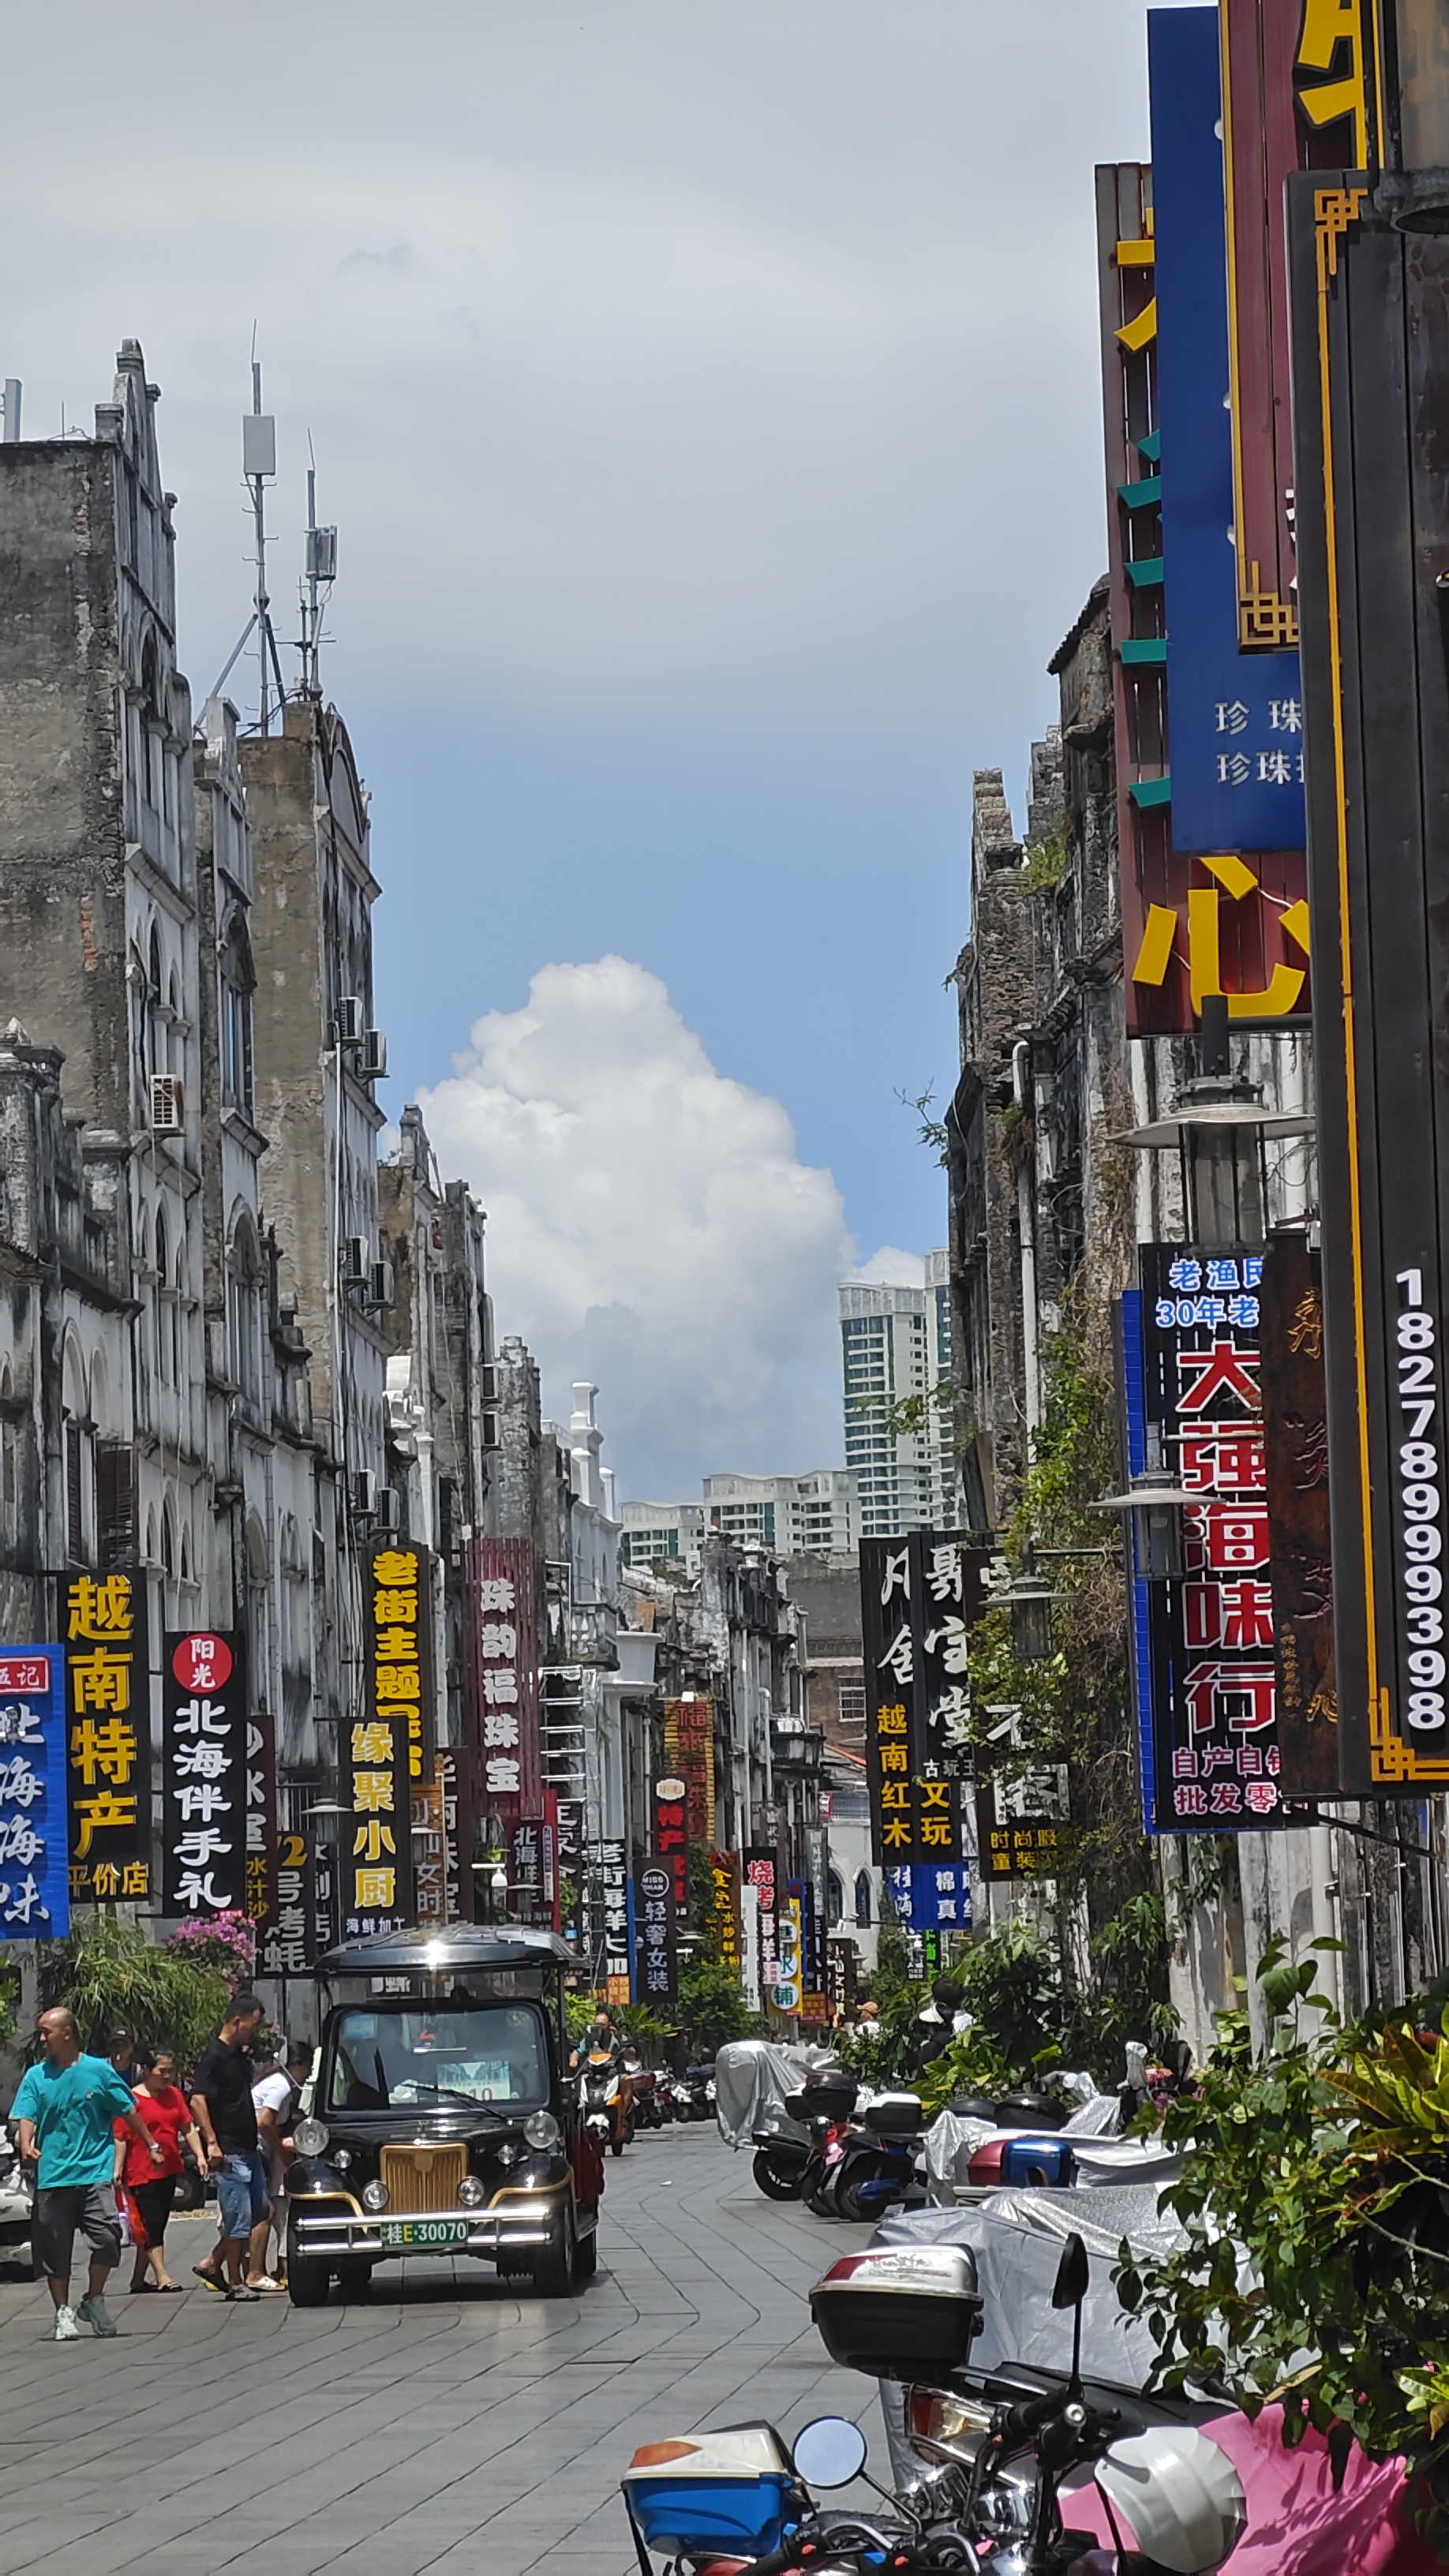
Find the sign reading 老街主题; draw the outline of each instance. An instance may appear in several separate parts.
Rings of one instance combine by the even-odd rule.
[[[70,1906],[66,1804],[66,1699],[64,1650],[58,1643],[0,1649],[0,1940],[62,1939],[70,1929]]]
[[[370,1704],[375,1715],[400,1729],[408,1745],[408,1778],[415,1786],[431,1776],[436,1740],[433,1678],[430,1552],[412,1542],[390,1542],[376,1546],[369,1563],[368,1618],[368,1656]]]
[[[145,1577],[139,1570],[114,1570],[105,1574],[67,1573],[58,1578],[60,1636],[63,1642],[70,1814],[70,1891],[72,1899],[145,1901],[151,1893],[151,1725]]]
[[[1202,1498],[1182,1510],[1182,1571],[1168,1579],[1133,1578],[1133,1626],[1143,1738],[1144,1808],[1149,1832],[1262,1830],[1294,1821],[1295,1810],[1282,1789],[1261,1374],[1261,1251],[1142,1246],[1140,1290],[1124,1301],[1130,1465],[1135,1475],[1146,1468],[1151,1428],[1155,1453],[1179,1488]]]
[[[236,1634],[210,1630],[168,1634],[164,1637],[162,1771],[163,1911],[192,1918],[245,1910],[247,1888],[247,1714],[241,1638]]]
[[[422,1714],[430,1689],[430,1625],[426,1551],[409,1543],[377,1546],[368,1564],[366,1627],[367,1715],[345,1730],[341,1796],[349,1815],[340,1839],[340,1921],[344,1936],[367,1935],[403,1928],[413,1921],[412,1784],[425,1776],[427,1732]]]

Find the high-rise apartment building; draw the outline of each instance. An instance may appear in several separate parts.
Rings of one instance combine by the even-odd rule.
[[[698,1574],[705,1515],[700,1503],[658,1503],[645,1501],[625,1503],[619,1549],[620,1564],[625,1568],[649,1570],[663,1566],[683,1566],[688,1575]]]
[[[948,1254],[942,1249],[924,1257],[922,1286],[852,1282],[840,1286],[846,1462],[855,1486],[859,1536],[894,1536],[917,1526],[955,1527],[959,1518],[949,1395],[951,1358]]]
[[[741,1545],[760,1545],[782,1555],[819,1554],[852,1549],[858,1534],[851,1479],[848,1470],[820,1470],[799,1476],[763,1477],[720,1473],[703,1479],[705,1525]]]

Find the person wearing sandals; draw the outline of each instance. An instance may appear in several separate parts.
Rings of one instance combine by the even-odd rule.
[[[264,2014],[256,1996],[242,1992],[233,1997],[224,2022],[200,2060],[193,2078],[192,2108],[206,2142],[207,2164],[216,2179],[221,2231],[218,2270],[209,2278],[205,2267],[195,2267],[204,2284],[214,2290],[224,2280],[224,2295],[231,2302],[254,2302],[260,2295],[271,2225],[267,2162],[259,2147],[258,2126],[252,2095],[254,2075],[250,2051]]]
[[[67,2007],[54,2007],[42,2014],[37,2028],[45,2056],[26,2071],[11,2107],[22,2163],[36,2169],[37,2246],[55,2312],[54,2340],[77,2340],[83,2324],[99,2337],[114,2337],[117,2329],[106,2308],[103,2294],[108,2273],[119,2263],[120,2244],[114,2185],[114,2125],[118,2118],[130,2128],[154,2170],[159,2171],[164,2157],[123,2079],[107,2060],[82,2053],[75,2016]],[[70,2276],[76,2230],[86,2238],[91,2254],[87,2294],[76,2308],[70,2304]]]
[[[179,2293],[182,2286],[170,2278],[165,2259],[164,2240],[178,2182],[185,2170],[181,2141],[185,2140],[200,2167],[206,2167],[206,2151],[186,2096],[177,2084],[173,2052],[162,2048],[145,2055],[133,2100],[165,2156],[159,2169],[139,2145],[124,2119],[117,2119],[118,2180],[129,2201],[136,2252],[130,2291]]]

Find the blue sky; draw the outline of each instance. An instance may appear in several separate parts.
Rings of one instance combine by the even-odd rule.
[[[1091,164],[1146,152],[1145,9],[1129,0],[497,0],[253,0],[244,32],[223,0],[155,0],[142,28],[99,0],[18,18],[7,34],[8,142],[0,177],[8,272],[0,372],[23,377],[29,435],[90,417],[122,335],[139,335],[164,394],[158,428],[177,507],[182,661],[202,695],[247,615],[249,531],[237,469],[254,325],[279,435],[271,583],[284,635],[300,557],[308,435],[341,555],[325,669],[374,792],[379,994],[392,1045],[391,1106],[426,1090],[490,1217],[499,1326],[533,1340],[556,1408],[581,1366],[614,1369],[600,1404],[630,1489],[839,1457],[833,1279],[851,1255],[942,1240],[941,1180],[894,1094],[954,1080],[954,1016],[942,985],[964,933],[972,767],[1004,762],[1018,808],[1029,742],[1054,712],[1045,664],[1104,561]],[[588,1163],[551,1165],[554,1206],[533,1208],[498,1142],[539,1066],[586,1104],[578,1048],[609,1043],[611,1119],[553,1116]],[[693,1199],[688,1158],[704,1151],[758,1184]],[[730,1314],[750,1308],[752,1342],[697,1396]],[[653,1214],[631,1219],[632,1275],[612,1221],[645,1164]],[[695,1123],[649,1125],[673,1059]],[[797,1210],[793,1269],[747,1214]],[[620,980],[533,979],[609,955],[639,971]]]

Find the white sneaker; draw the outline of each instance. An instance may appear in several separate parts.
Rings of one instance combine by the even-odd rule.
[[[119,2331],[107,2310],[102,2297],[88,2295],[80,2304],[75,2313],[77,2322],[88,2324],[96,2336],[105,2338],[114,2337]]]
[[[53,2340],[57,2342],[80,2339],[80,2331],[75,2309],[67,2304],[56,2309]]]

